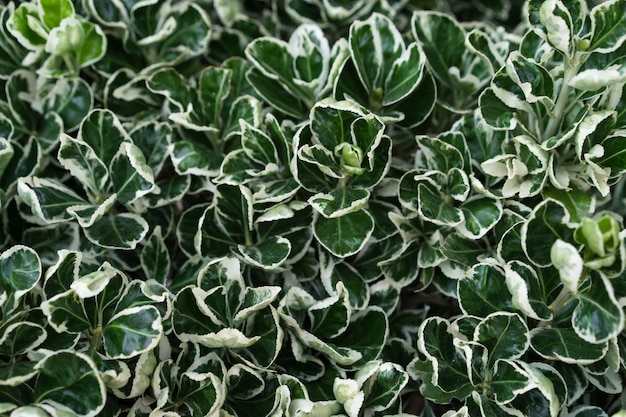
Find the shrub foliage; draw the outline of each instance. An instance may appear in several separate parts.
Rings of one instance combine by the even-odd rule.
[[[100,416],[157,417],[332,416],[561,417],[624,416],[626,371],[626,234],[623,217],[626,213],[626,0],[510,0],[256,0],[33,0],[0,4],[0,415],[53,417]]]

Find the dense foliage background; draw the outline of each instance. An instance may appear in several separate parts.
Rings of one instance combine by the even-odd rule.
[[[624,173],[626,169],[626,1],[544,0],[249,0],[35,0],[0,4],[0,416],[222,416],[447,416],[625,416],[626,338],[624,331],[626,274]]]

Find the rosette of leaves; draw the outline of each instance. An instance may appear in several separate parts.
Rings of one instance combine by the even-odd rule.
[[[420,354],[408,367],[411,377],[421,380],[420,390],[425,397],[435,402],[448,403],[455,399],[460,400],[467,408],[467,415],[520,415],[557,416],[566,401],[569,387],[556,369],[546,363],[530,363],[521,358],[528,351],[530,344],[527,326],[523,318],[514,313],[498,312],[483,317],[463,316],[451,322],[439,317],[428,318],[420,327],[417,347]]]
[[[603,196],[608,196],[610,186],[619,180],[624,171],[623,142],[620,130],[624,128],[622,97],[624,74],[624,36],[621,21],[624,2],[616,1],[604,2],[589,10],[585,2],[548,1],[544,2],[530,2],[529,9],[530,28],[523,39],[519,50],[511,54],[504,65],[494,77],[489,88],[481,95],[480,108],[485,120],[496,129],[506,130],[512,132],[512,139],[502,154],[482,164],[486,174],[506,180],[502,189],[505,196],[519,194],[521,198],[536,195],[548,186],[563,190],[575,189],[592,190]]]
[[[220,348],[254,352],[258,349],[259,357],[251,356],[250,363],[258,363],[268,367],[273,361],[282,341],[282,331],[277,322],[277,314],[270,305],[278,295],[280,288],[275,286],[257,287],[250,287],[245,284],[242,275],[243,266],[234,256],[211,261],[199,271],[196,283],[179,291],[174,301],[174,309],[172,322],[174,331],[182,341],[196,343],[213,349]],[[268,350],[260,346],[252,347],[257,342],[266,347],[273,344],[274,348]],[[268,335],[264,332],[275,328]]]
[[[46,57],[38,72],[46,76],[59,77],[67,75],[76,76],[81,69],[93,64],[102,58],[105,54],[107,46],[107,39],[100,27],[76,13],[73,3],[69,0],[38,0],[30,2],[23,2],[14,11],[6,22],[6,27],[22,46],[31,52],[23,59],[30,66]]]
[[[425,68],[426,57],[421,46],[415,42],[406,42],[402,35],[390,18],[378,13],[373,13],[367,20],[354,22],[350,27],[349,38],[349,46],[350,58],[343,64],[334,85],[333,96],[339,100],[352,100],[380,117],[386,123],[398,123],[403,126],[414,127],[423,122],[433,110],[436,98],[436,91],[433,79]]]
[[[336,294],[319,300],[300,287],[292,287],[280,302],[278,310],[283,326],[288,334],[295,360],[299,362],[311,362],[310,367],[319,371],[324,359],[347,369],[355,369],[367,362],[377,359],[382,351],[388,334],[388,322],[384,311],[375,305],[355,312],[350,305],[348,291],[340,281],[335,288]]]
[[[290,130],[280,125],[277,119],[270,113],[265,117],[263,129],[255,127],[240,118],[241,130],[241,148],[231,151],[225,156],[220,169],[220,175],[212,180],[217,184],[244,185],[250,189],[255,203],[260,206],[267,206],[276,211],[288,204],[300,188],[299,184],[292,175],[290,169],[290,164],[293,157],[293,152],[290,140],[286,136]]]
[[[295,151],[292,168],[295,177],[302,187],[313,194],[307,201],[314,208],[313,233],[320,244],[335,256],[343,258],[357,253],[365,244],[372,234],[375,225],[374,218],[367,210],[367,204],[374,189],[390,168],[392,143],[390,138],[384,134],[384,124],[374,115],[347,101],[336,102],[330,98],[317,103],[311,111],[310,122],[300,128],[294,137],[293,144]]]
[[[197,416],[209,416],[218,415],[227,397],[227,390],[228,372],[224,363],[217,354],[204,352],[196,344],[184,343],[177,357],[165,360],[158,363],[150,381],[149,395],[139,398],[129,410],[128,415],[137,416],[152,415],[156,414],[176,416],[192,415]]]
[[[171,151],[174,168],[179,175],[189,175],[205,177],[213,177],[217,176],[225,151],[231,147],[229,141],[241,133],[241,121],[257,128],[261,121],[261,103],[252,95],[253,91],[244,77],[248,65],[242,60],[233,58],[221,67],[207,67],[201,71],[196,86],[193,80],[187,80],[173,68],[160,69],[147,79],[147,86],[152,92],[166,97],[171,110],[168,116],[171,121],[184,130],[184,138],[174,141]]]
[[[44,224],[77,221],[90,241],[103,248],[129,250],[135,248],[148,232],[150,226],[139,213],[144,213],[151,204],[145,196],[151,193],[159,194],[157,199],[174,200],[188,189],[188,184],[178,182],[157,188],[155,176],[161,169],[167,156],[171,130],[169,126],[151,122],[137,126],[131,132],[127,132],[115,115],[111,111],[98,109],[90,112],[81,124],[76,137],[63,133],[58,153],[58,161],[73,177],[77,186],[66,185],[58,179],[33,176],[20,178],[18,188],[21,199],[30,209],[30,215]]]
[[[309,111],[317,101],[329,96],[339,69],[347,57],[347,45],[342,38],[331,47],[329,42],[321,28],[314,24],[303,24],[293,32],[288,42],[266,36],[255,39],[246,47],[245,54],[252,65],[246,76],[251,85],[266,102],[281,112],[300,120],[306,118]]]
[[[449,278],[461,278],[476,260],[475,253],[485,252],[482,240],[486,239],[502,218],[504,210],[502,202],[494,196],[479,192],[473,188],[473,168],[470,148],[462,131],[450,131],[441,134],[437,137],[423,136],[416,137],[419,148],[416,154],[415,161],[416,168],[405,173],[400,179],[398,193],[400,204],[410,213],[404,218],[396,218],[404,232],[405,240],[415,239],[416,233],[425,244],[421,247],[412,246],[411,250],[418,256],[418,266],[428,267],[438,266]]]

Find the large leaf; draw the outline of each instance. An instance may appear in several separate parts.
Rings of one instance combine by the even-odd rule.
[[[337,218],[352,212],[360,210],[368,201],[370,193],[366,190],[344,187],[340,187],[327,194],[317,194],[309,199],[309,203],[321,214],[327,218]]]
[[[492,367],[498,360],[505,359],[510,360],[520,358],[526,351],[530,344],[527,325],[519,315],[512,313],[498,312],[489,315],[479,323],[474,332],[474,339],[486,347],[489,355],[488,363],[488,367]]]
[[[553,244],[559,239],[568,242],[573,235],[573,231],[570,225],[570,220],[568,212],[561,203],[551,199],[546,199],[537,206],[528,220],[522,227],[522,243],[525,251],[531,261],[536,264],[542,266],[548,266],[551,264],[550,257],[550,250]]]
[[[530,331],[531,345],[535,351],[545,358],[559,360],[566,363],[575,364],[589,364],[595,362],[600,359],[606,354],[608,347],[607,343],[592,344],[581,339],[573,329],[541,327]]]
[[[241,255],[246,263],[255,267],[271,270],[277,268],[288,259],[291,252],[291,244],[289,240],[283,237],[277,236],[272,236],[250,246],[246,245],[238,245],[237,250]]]
[[[35,286],[41,277],[42,267],[40,259],[36,252],[32,249],[26,246],[20,245],[16,245],[4,251],[0,256],[0,284],[2,291],[12,295],[17,299],[21,297]]]
[[[18,355],[22,355],[38,347],[47,338],[47,331],[41,326],[31,322],[23,321],[12,324],[3,329],[0,339],[0,352],[4,355],[14,358]]]
[[[373,231],[375,223],[372,217],[366,210],[362,210],[351,212],[336,218],[326,218],[320,215],[315,216],[313,224],[313,231],[316,238],[322,245],[334,255],[343,258],[355,254],[360,251],[367,242]]]
[[[71,352],[55,352],[45,358],[36,367],[39,372],[34,391],[36,401],[50,404],[64,410],[68,410],[86,417],[96,417],[104,407],[106,400],[106,389],[94,362],[84,354]]]
[[[130,141],[128,134],[115,114],[109,110],[99,109],[94,109],[83,120],[79,128],[78,140],[83,142],[89,146],[104,166],[109,166],[114,156],[117,154],[121,144],[126,141]]]
[[[65,168],[96,198],[103,196],[106,192],[109,176],[109,172],[106,166],[96,153],[95,150],[84,141],[73,138],[66,134],[61,135],[61,145],[58,152],[58,159],[61,164]]]
[[[141,252],[141,262],[142,268],[147,278],[155,279],[159,282],[164,283],[168,280],[170,274],[171,260],[170,253],[162,235],[161,227],[157,226],[147,241]]]
[[[129,250],[135,248],[139,242],[143,240],[149,229],[148,223],[141,217],[137,215],[129,213],[123,213],[104,217],[96,221],[87,229],[85,229],[85,234],[89,240],[96,244],[107,248]]]
[[[434,389],[439,390],[461,397],[469,395],[473,387],[468,375],[467,360],[462,351],[455,346],[454,338],[448,321],[439,317],[432,317],[422,323],[419,330],[418,349],[427,358],[425,363],[416,358],[409,366],[410,371],[422,378],[425,385],[422,390]]]
[[[626,20],[626,3],[621,0],[612,0],[601,4],[593,8],[591,12],[591,31],[590,48],[597,51],[604,52],[608,52],[620,46],[626,38],[626,30],[624,29]]]
[[[576,297],[579,301],[572,316],[572,324],[579,337],[590,343],[597,344],[605,342],[610,340],[617,336],[624,328],[624,315],[623,308],[618,304],[614,294],[612,285],[610,280],[598,274],[593,273],[587,289],[578,293]]]
[[[106,353],[110,358],[119,359],[124,359],[131,358],[151,349],[155,347],[158,343],[163,331],[160,314],[156,307],[147,304],[147,306],[133,307],[126,309],[116,314],[103,328],[102,333],[104,349]]]
[[[513,304],[506,288],[504,271],[494,265],[486,263],[478,263],[472,269],[472,276],[458,280],[458,289],[459,301],[462,309],[468,314],[480,316],[486,316],[492,313],[496,313],[504,311],[513,311]]]
[[[111,163],[110,169],[111,181],[113,185],[113,189],[117,196],[118,201],[124,204],[128,204],[149,193],[155,188],[153,172],[146,162],[143,154],[139,148],[131,143],[125,143],[120,147],[120,151],[116,154]]]
[[[64,78],[57,81],[52,88],[47,94],[45,98],[44,110],[57,112],[62,119],[65,131],[71,131],[77,128],[93,106],[93,93],[87,82],[79,78],[74,79]]]

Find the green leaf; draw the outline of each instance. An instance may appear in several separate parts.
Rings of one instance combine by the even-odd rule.
[[[92,22],[84,21],[80,21],[84,35],[81,47],[76,52],[75,50],[76,61],[79,68],[83,68],[98,62],[105,55],[107,47],[107,39],[101,28]]]
[[[141,266],[146,277],[150,279],[154,279],[160,283],[164,283],[168,280],[170,275],[171,261],[170,253],[162,235],[161,228],[160,226],[156,226],[151,236],[147,239],[146,243],[141,252]]]
[[[120,148],[119,152],[114,156],[110,166],[110,172],[113,189],[117,196],[118,201],[123,204],[129,204],[154,190],[155,186],[153,172],[146,162],[143,154],[139,148],[131,143],[123,143]]]
[[[480,95],[479,99],[480,111],[482,116],[487,124],[497,130],[513,130],[517,124],[516,111],[507,105],[497,97],[492,88],[488,88]]]
[[[6,167],[9,163],[14,154],[13,147],[10,141],[5,138],[11,136],[7,134],[5,137],[2,137],[2,133],[0,133],[0,179]]]
[[[393,61],[400,56],[404,49],[404,43],[400,33],[390,19],[383,15],[374,12],[368,20],[355,22],[351,25],[349,37],[351,55],[361,81],[371,96],[376,90],[384,88],[385,79],[390,72]]]
[[[37,348],[37,347],[43,343],[47,336],[46,330],[41,326],[32,322],[20,321],[19,322],[11,324],[2,329],[2,335],[0,338],[0,352],[4,355],[15,358]]]
[[[145,219],[137,215],[129,213],[123,213],[104,217],[94,222],[89,228],[85,229],[85,234],[88,239],[97,245],[107,248],[127,250],[134,249],[140,241],[142,241],[149,229],[149,226]]]
[[[109,176],[109,171],[92,147],[80,139],[73,138],[66,134],[62,134],[61,139],[61,144],[58,153],[58,159],[62,166],[70,172],[95,198],[104,195],[108,184]]]
[[[481,321],[476,328],[474,334],[474,340],[478,342],[487,349],[489,357],[487,366],[491,367],[499,360],[504,359],[511,360],[520,358],[526,351],[530,344],[529,332],[526,322],[516,313],[497,312],[491,314]]]
[[[216,317],[207,309],[203,307],[204,303],[201,292],[193,286],[187,286],[178,292],[173,301],[172,323],[175,334],[180,338],[185,337],[185,335],[202,335],[218,331],[220,326]]]
[[[379,357],[385,345],[388,335],[388,322],[387,317],[384,311],[377,307],[369,307],[352,315],[350,323],[348,327],[341,335],[336,338],[332,339],[331,346],[346,347],[359,353],[360,359],[353,365],[362,365]]]
[[[307,110],[302,102],[292,95],[289,88],[277,80],[266,76],[258,68],[251,68],[246,74],[246,79],[254,88],[259,95],[264,99],[266,103],[272,106],[278,110],[290,116],[300,119],[306,117]]]
[[[180,175],[212,176],[217,176],[219,172],[219,168],[221,164],[222,157],[211,149],[205,146],[190,140],[182,140],[174,143],[171,152],[171,158],[177,173]]]
[[[383,105],[388,106],[396,103],[409,97],[412,92],[418,87],[424,74],[424,67],[426,60],[423,52],[417,43],[413,43],[407,48],[399,58],[394,62],[390,72],[385,81],[385,93],[383,101]]]
[[[623,43],[626,38],[626,31],[624,28],[626,24],[626,3],[622,0],[612,0],[598,5],[592,9],[590,14],[591,26],[591,30],[590,49],[601,52],[609,52],[617,48]]]
[[[74,8],[72,2],[69,0],[40,0],[39,5],[39,14],[43,23],[50,29],[58,26],[64,18],[74,16]]]
[[[17,188],[21,199],[31,208],[32,212],[47,223],[53,223],[67,221],[73,218],[67,211],[67,209],[74,206],[88,204],[85,200],[73,191],[62,184],[54,181],[36,177],[28,177],[19,179]]]
[[[20,386],[24,387],[23,383],[24,383],[32,379],[37,373],[35,369],[36,362],[24,361],[25,362],[9,363],[4,363],[0,364],[0,386],[3,386],[3,389],[8,391],[7,386],[12,387],[18,387]],[[0,412],[2,412],[2,403],[0,403]],[[5,393],[10,396],[10,393]]]
[[[309,307],[307,312],[311,322],[310,332],[322,339],[329,339],[341,335],[348,327],[351,314],[347,291],[342,284],[337,284],[337,294],[317,302]]]
[[[464,236],[471,239],[480,239],[488,232],[493,229],[500,220],[503,213],[503,208],[500,200],[495,200],[488,198],[480,197],[470,199],[466,201],[460,206],[464,216],[464,220],[461,224],[457,226],[457,230]]]
[[[611,176],[616,176],[620,175],[626,171],[626,157],[625,144],[626,138],[622,136],[612,136],[602,142],[602,146],[604,149],[604,156],[598,159],[597,163],[603,167],[607,167],[611,169]]]
[[[164,31],[168,36],[160,42],[157,48],[157,56],[155,57],[155,63],[171,62],[176,62],[182,59],[186,59],[200,55],[206,50],[211,33],[211,23],[207,12],[198,5],[194,3],[179,3],[167,10],[167,14],[159,19],[159,26],[162,21],[164,25],[175,22],[174,30],[168,34],[166,28]],[[147,36],[144,42],[149,46],[152,41],[151,36]],[[154,4],[148,3],[149,8],[155,7]],[[150,11],[147,13],[154,13],[154,11]],[[158,31],[155,35],[159,35]]]
[[[615,298],[611,281],[604,277],[600,274],[592,273],[588,288],[578,293],[576,297],[579,301],[572,316],[572,325],[578,336],[587,342],[595,344],[603,343],[616,337],[624,329],[624,313],[622,309]]]
[[[435,400],[439,400],[427,394],[429,389],[441,390],[453,395],[465,398],[474,388],[468,375],[467,360],[460,349],[455,346],[453,337],[448,320],[438,317],[426,319],[420,326],[417,346],[419,351],[426,357],[427,364],[432,366],[427,366],[416,358],[409,366],[412,372],[420,376],[424,384],[422,392]]]
[[[504,311],[513,311],[513,305],[511,300],[505,287],[505,276],[502,270],[495,266],[487,263],[480,263],[473,266],[472,271],[472,275],[458,281],[458,289],[459,301],[462,309],[468,314],[485,317],[489,314]]]
[[[92,323],[87,316],[82,302],[74,290],[69,290],[55,295],[42,303],[41,308],[51,326],[59,333],[80,333],[92,327]]]
[[[544,358],[552,360],[558,360],[570,364],[590,364],[604,357],[608,349],[608,345],[606,342],[597,344],[593,344],[585,341],[579,337],[573,329],[551,327],[539,327],[531,330],[530,334],[531,344],[532,348]]]
[[[39,372],[34,391],[36,402],[46,402],[63,410],[67,410],[86,417],[96,417],[104,407],[106,400],[106,388],[93,361],[84,354],[76,352],[54,352],[38,363],[36,367]]]
[[[347,187],[340,187],[327,194],[317,194],[308,199],[312,207],[326,218],[337,218],[359,210],[366,204],[369,198],[370,194],[367,190],[349,188]]]
[[[174,108],[181,112],[187,110],[187,103],[192,103],[195,96],[195,93],[186,83],[182,76],[175,70],[171,68],[162,68],[153,73],[146,81],[146,85],[151,92],[163,95],[176,107]]]
[[[577,189],[567,190],[560,190],[552,188],[547,188],[542,191],[544,198],[548,198],[559,201],[568,211],[570,218],[573,223],[581,223],[583,219],[591,214],[595,203],[594,197],[588,193]]]
[[[104,349],[108,357],[115,359],[126,359],[131,358],[156,347],[163,333],[162,320],[160,313],[155,306],[149,305],[144,306],[132,307],[121,311],[111,318],[102,331]]]
[[[271,270],[280,267],[288,258],[291,252],[291,244],[289,240],[280,236],[271,236],[251,246],[243,245],[238,245],[237,249],[246,263],[255,267]]]
[[[244,121],[241,121],[242,129],[242,134],[241,141],[243,150],[248,158],[257,163],[262,165],[275,164],[279,162],[278,153],[273,141],[265,133]]]
[[[409,378],[408,374],[403,370],[401,366],[392,363],[386,362],[379,367],[373,377],[366,382],[369,388],[369,391],[366,396],[363,406],[363,410],[381,411],[388,410],[392,403],[397,399],[401,392],[408,382]]]
[[[267,77],[271,79],[279,79],[284,82],[293,80],[295,78],[293,58],[288,49],[288,44],[282,41],[268,37],[262,37],[251,42],[246,48],[246,55],[251,62]],[[254,86],[254,82],[250,83]]]
[[[559,239],[566,242],[571,240],[574,231],[569,227],[570,223],[569,213],[561,203],[556,200],[546,199],[537,205],[529,219],[522,227],[522,242],[524,250],[527,255],[532,262],[540,266],[547,266],[551,265],[550,254],[550,250],[553,244]]]
[[[533,388],[533,385],[527,373],[519,364],[514,361],[501,359],[495,362],[493,373],[493,378],[489,384],[490,388],[493,392],[494,399],[499,404],[505,404],[511,401],[519,395]]]
[[[213,125],[219,125],[220,119],[220,115],[224,101],[229,93],[230,84],[232,75],[232,71],[223,68],[213,67],[209,67],[200,72],[199,89],[199,97],[201,101],[203,113],[208,117],[207,122]]]
[[[57,81],[44,98],[44,109],[48,112],[54,111],[61,117],[65,131],[72,131],[77,128],[93,106],[94,99],[92,91],[87,82],[82,79],[70,79],[64,78]]]
[[[440,193],[435,190],[437,186],[433,185],[426,181],[417,183],[418,212],[422,218],[435,224],[443,226],[455,226],[461,223],[464,219],[462,211],[446,201]]]
[[[169,123],[149,121],[138,125],[129,133],[134,144],[140,149],[144,156],[147,164],[151,169],[155,176],[159,174],[169,154],[169,147],[172,135],[172,127]]]
[[[510,261],[505,268],[505,276],[507,288],[512,296],[512,302],[515,308],[527,316],[539,320],[552,320],[552,312],[543,299],[543,295],[538,276],[534,269],[528,265],[518,261]]]
[[[93,151],[98,159],[106,166],[110,166],[113,157],[117,154],[122,143],[130,140],[128,134],[115,114],[109,110],[101,109],[94,109],[84,118],[80,126],[77,140],[89,146]]]
[[[463,55],[462,51],[465,50],[465,33],[461,26],[449,16],[442,13],[429,11],[418,11],[413,14],[411,22],[411,27],[413,35],[422,47],[427,58],[427,63],[433,75],[448,87],[454,89],[457,84],[457,80],[451,74],[450,68],[455,68],[460,69],[464,67],[462,61]]]
[[[352,143],[351,132],[351,127],[356,120],[364,114],[356,105],[346,101],[335,101],[331,99],[325,99],[315,104],[311,111],[310,120],[310,127],[316,141],[329,151],[334,152],[337,146],[344,142]],[[379,130],[382,130],[382,124],[378,123]],[[362,150],[367,151],[367,149]]]
[[[70,287],[80,299],[91,298],[101,293],[106,289],[110,290],[113,285],[109,285],[112,278],[119,274],[119,271],[112,267],[106,261],[98,270],[89,273],[81,277],[76,279],[71,283]]]
[[[20,245],[16,245],[2,252],[0,256],[0,283],[3,291],[14,296],[16,300],[21,297],[35,287],[41,276],[42,270],[42,266],[39,257],[35,251],[27,246]]]
[[[44,47],[46,43],[47,32],[39,20],[39,13],[35,4],[29,3],[24,3],[19,6],[9,18],[7,22],[7,28],[12,35],[17,39],[22,46],[30,50],[36,50]]]
[[[374,221],[372,217],[366,210],[362,210],[351,212],[340,217],[334,218],[326,218],[319,215],[315,215],[313,223],[313,230],[315,238],[328,250],[334,255],[342,258],[350,256],[359,252],[367,242],[373,231],[374,227]]]

